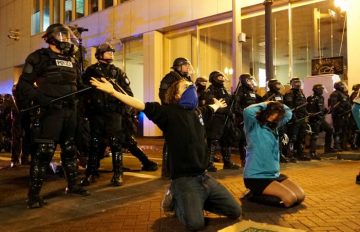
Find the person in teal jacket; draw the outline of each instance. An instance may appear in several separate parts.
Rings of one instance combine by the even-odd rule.
[[[292,113],[289,107],[279,102],[274,102],[270,101],[248,106],[244,111],[244,129],[247,143],[246,154],[246,160],[244,170],[244,182],[246,186],[254,196],[258,196],[262,195],[275,197],[279,198],[281,204],[288,207],[303,201],[305,197],[303,189],[293,182],[286,176],[280,173],[279,158],[280,160],[278,128],[286,124],[292,118]]]

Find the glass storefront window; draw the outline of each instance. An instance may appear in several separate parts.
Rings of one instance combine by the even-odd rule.
[[[45,31],[50,24],[50,0],[43,0],[43,31]]]
[[[164,40],[164,68],[163,72],[165,74],[169,72],[173,64],[173,62],[176,58],[181,57],[187,58],[192,64],[195,73],[192,74],[192,79],[195,80],[198,75],[197,57],[196,40],[197,42],[196,35],[196,28],[192,27],[179,31],[172,32],[165,35]]]
[[[64,5],[65,3],[65,11],[64,18],[65,24],[67,24],[71,22],[72,20],[72,0],[65,0]]]
[[[31,16],[32,23],[32,27],[31,34],[33,35],[40,32],[40,0],[35,0],[33,1],[32,18]]]
[[[88,5],[89,9],[89,14],[94,13],[98,11],[98,0],[90,0],[89,3],[89,7]]]
[[[76,0],[76,18],[80,18],[84,16],[84,0]]]
[[[232,22],[221,23],[221,24],[201,26],[199,33],[198,61],[198,76],[204,77],[208,79],[209,75],[212,71],[219,71],[223,73],[226,77],[225,87],[226,87],[230,93],[231,85],[231,78],[233,73],[232,64]]]

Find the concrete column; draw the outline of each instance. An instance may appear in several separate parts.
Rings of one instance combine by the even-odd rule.
[[[349,6],[347,13],[347,45],[348,73],[348,87],[351,89],[354,84],[360,83],[360,67],[359,63],[360,59],[360,43],[359,45],[360,37],[360,32],[359,28],[360,16],[359,12],[360,6],[360,1],[348,1]]]
[[[265,53],[266,79],[267,81],[273,78],[273,70],[274,70],[273,66],[273,62],[272,41],[272,5],[273,1],[271,0],[265,0],[263,4],[264,4],[265,8]]]
[[[234,92],[237,85],[238,78],[242,72],[242,44],[239,42],[238,37],[241,32],[241,5],[240,0],[232,0],[232,8],[233,12],[232,19],[233,23],[232,27],[232,37],[233,41],[232,46],[232,66],[233,70],[232,81],[232,89]]]
[[[144,102],[150,102],[155,101],[160,102],[158,95],[159,90],[160,82],[164,75],[163,72],[163,36],[160,32],[156,31],[152,31],[143,34],[143,40],[144,62]],[[143,136],[161,136],[162,134],[161,130],[151,121],[144,117],[143,132]]]

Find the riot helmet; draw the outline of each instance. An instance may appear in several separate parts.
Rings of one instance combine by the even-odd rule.
[[[224,84],[225,79],[225,75],[222,73],[218,71],[214,71],[210,73],[209,78],[209,82],[214,85],[223,86]]]
[[[249,74],[241,74],[239,78],[239,80],[241,84],[241,86],[243,86],[251,90],[256,91],[257,85],[257,84],[254,78]]]
[[[360,84],[356,84],[352,86],[352,91],[356,92],[359,91],[360,87]]]
[[[111,44],[107,42],[99,45],[96,49],[95,56],[99,61],[103,61],[107,63],[111,63],[113,60],[113,54],[115,51],[115,50]],[[107,52],[112,52],[109,54],[103,54]]]
[[[188,59],[181,57],[179,57],[174,60],[173,65],[171,68],[175,71],[176,71],[182,75],[180,76],[187,76],[191,74],[193,70],[192,67],[191,63]]]
[[[201,91],[205,90],[206,88],[206,87],[208,80],[206,78],[202,77],[198,77],[195,82],[195,84],[197,88],[198,92]]]
[[[277,79],[272,79],[268,81],[267,84],[268,89],[273,92],[279,92],[281,88],[282,85],[281,84]]]
[[[42,37],[46,42],[46,43],[54,45],[62,54],[70,56],[74,54],[74,53],[77,49],[79,44],[78,38],[74,35],[73,31],[67,26],[63,24],[57,23],[56,24],[52,24],[47,28],[45,33]]]
[[[345,93],[349,90],[348,89],[345,83],[341,81],[338,81],[334,83],[334,89],[339,91]]]
[[[292,89],[301,89],[302,87],[302,80],[301,82],[300,78],[294,77],[296,78],[293,78],[290,80],[290,84]]]
[[[322,84],[317,84],[313,85],[313,88],[312,88],[314,95],[318,96],[322,96],[324,91],[324,88]]]

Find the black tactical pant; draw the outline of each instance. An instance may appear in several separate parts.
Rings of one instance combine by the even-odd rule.
[[[333,130],[329,123],[328,123],[323,119],[321,119],[317,121],[311,121],[310,123],[312,131],[311,137],[310,140],[310,152],[316,152],[317,143],[317,139],[320,133],[323,131],[325,132],[325,142],[324,149],[326,150],[330,150],[331,146],[332,138],[333,134]]]
[[[36,144],[36,150],[31,158],[30,177],[30,186],[28,196],[30,201],[38,199],[43,182],[46,174],[46,170],[53,157],[55,149],[57,144],[60,144],[61,148],[61,159],[65,174],[68,184],[68,188],[71,189],[76,187],[77,166],[76,163],[76,150],[74,136],[75,138],[76,122],[76,106],[74,105],[69,106],[63,105],[55,105],[42,110],[39,120],[40,126],[39,133],[34,141]]]
[[[349,120],[349,116],[347,115],[338,116],[333,114],[332,116],[334,131],[334,148],[338,150],[345,149],[347,149],[348,138],[349,134],[349,130],[348,126]]]
[[[106,112],[101,114],[93,115],[89,116],[91,139],[91,143],[86,172],[86,176],[94,175],[98,175],[97,171],[98,171],[100,159],[103,155],[106,145],[105,147],[104,141],[107,140],[109,144],[112,155],[112,162],[113,166],[114,178],[118,178],[122,175],[123,169],[122,171],[123,163],[122,148],[124,141],[124,135],[122,129],[122,115],[117,112]]]

